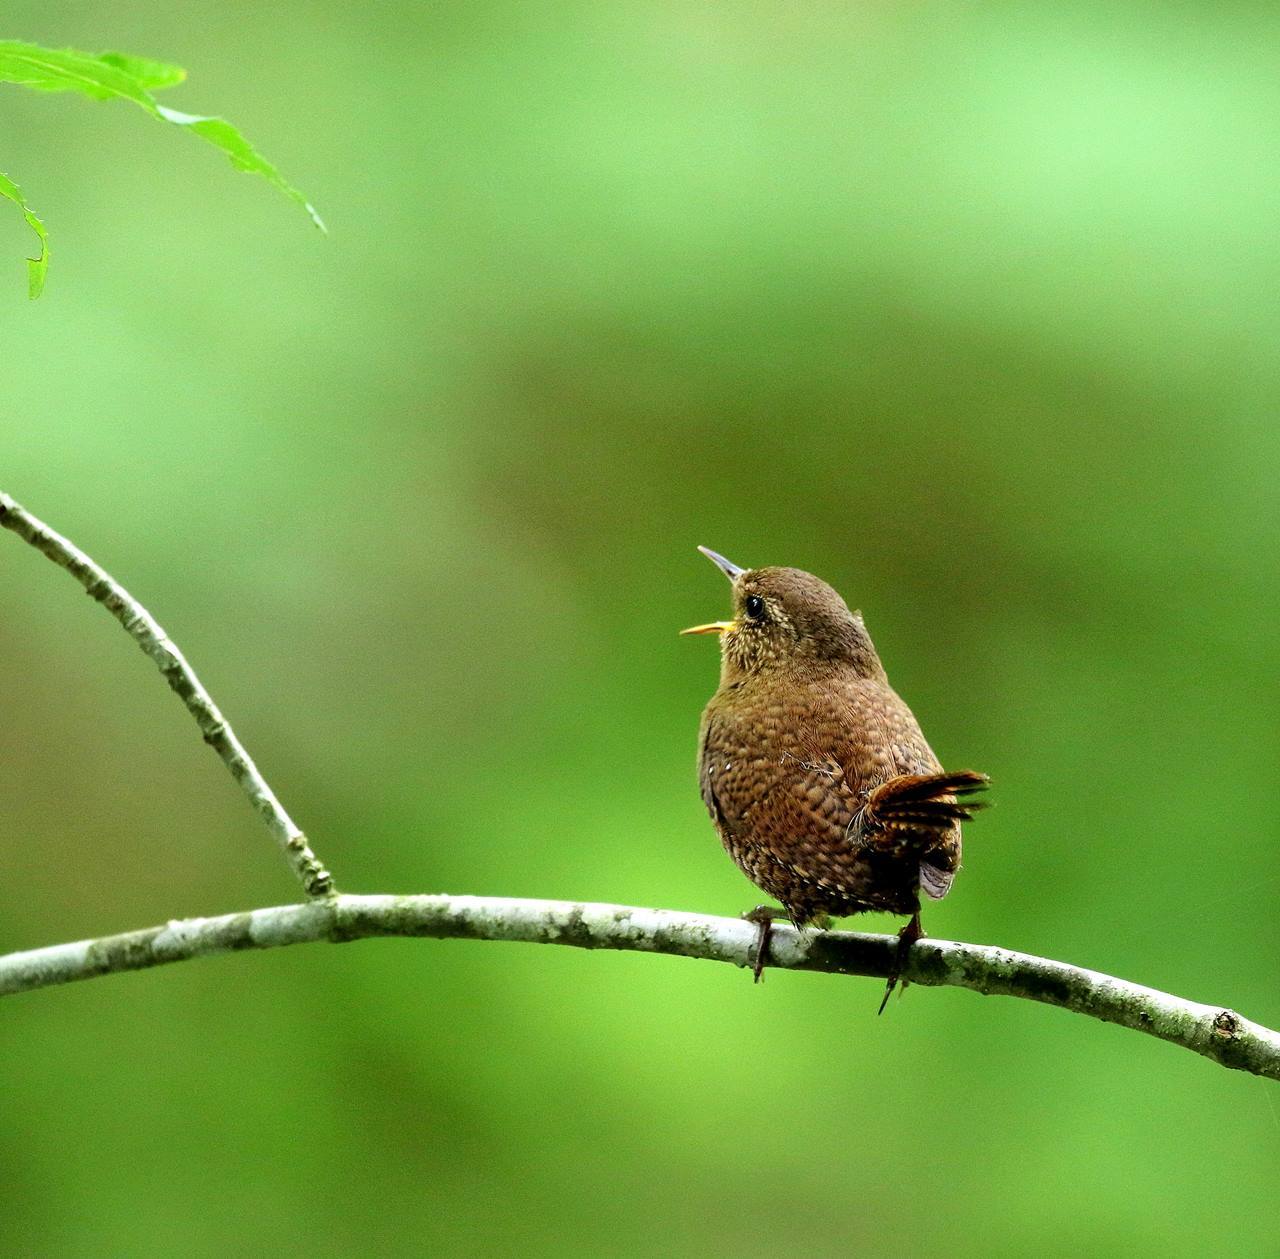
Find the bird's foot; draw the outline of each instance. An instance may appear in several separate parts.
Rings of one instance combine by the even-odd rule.
[[[909,982],[901,978],[911,946],[924,935],[920,920],[920,915],[918,910],[900,931],[893,965],[887,980],[886,989],[877,1013],[882,1014],[895,988],[901,983],[901,988],[904,992]]]
[[[768,905],[760,905],[741,915],[743,920],[753,923],[758,927],[752,967],[755,983],[761,982],[768,954],[768,948],[774,920],[787,917],[786,911]]]

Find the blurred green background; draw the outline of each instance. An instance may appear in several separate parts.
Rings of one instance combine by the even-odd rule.
[[[26,302],[21,216],[0,204],[1,485],[87,549],[141,597],[182,645],[346,890],[467,892],[597,899],[735,914],[756,900],[715,839],[694,786],[695,727],[716,679],[715,647],[675,631],[727,611],[727,588],[693,546],[818,571],[863,609],[890,672],[946,764],[990,771],[998,806],[971,827],[957,892],[925,916],[929,933],[1046,953],[1279,1023],[1277,476],[1280,471],[1280,15],[1266,5],[764,4],[67,4],[6,5],[3,36],[156,56],[190,68],[169,105],[229,116],[317,203],[332,233],[201,145],[127,107],[4,89],[1,164],[48,220],[55,251],[45,298]],[[382,941],[227,957],[6,999],[0,1020],[0,1247],[19,1255],[744,1255],[768,1251],[882,1255],[1274,1253],[1280,1140],[1277,1088],[1139,1036],[1028,1003],[916,988],[877,1021],[877,981],[776,973],[758,988],[740,971],[680,959],[465,942]],[[7,534],[0,542],[0,794],[4,829],[0,948],[21,948],[296,897],[280,854],[148,663],[66,578]]]

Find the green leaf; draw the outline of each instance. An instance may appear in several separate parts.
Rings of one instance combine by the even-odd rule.
[[[158,116],[176,125],[187,128],[224,152],[237,169],[259,174],[286,196],[300,204],[306,211],[315,225],[323,232],[327,230],[323,221],[314,207],[299,190],[288,183],[280,174],[276,167],[252,146],[239,130],[222,118],[186,114],[157,104]]]
[[[121,98],[132,102],[157,119],[185,129],[223,152],[237,169],[260,175],[285,196],[302,206],[320,230],[327,230],[315,208],[234,126],[222,118],[188,114],[159,105],[150,93],[182,82],[186,73],[180,67],[116,52],[92,54],[73,49],[50,49],[18,41],[0,41],[0,80],[47,92],[73,91],[97,100]],[[36,297],[43,286],[48,257],[47,239],[42,222],[30,211],[16,185],[5,179],[0,193],[18,203],[41,240],[41,257],[31,261],[31,294]]]
[[[48,91],[76,91],[95,99],[126,98],[157,116],[156,103],[141,82],[127,69],[118,64],[72,49],[49,49],[14,41],[0,41],[0,80]]]
[[[47,271],[49,254],[47,234],[44,224],[27,203],[21,189],[0,171],[0,195],[16,203],[21,210],[28,224],[38,237],[40,244],[40,252],[36,258],[28,259],[29,283],[29,298],[34,299],[38,298],[43,290]]]
[[[154,91],[179,84],[185,80],[186,72],[182,67],[111,51],[99,55],[99,61],[117,68],[130,75],[148,91]]]

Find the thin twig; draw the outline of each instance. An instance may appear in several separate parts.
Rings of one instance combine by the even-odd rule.
[[[341,942],[379,936],[488,939],[660,953],[725,962],[744,968],[750,964],[758,929],[749,922],[674,911],[603,904],[462,896],[336,896],[326,901],[261,909],[213,918],[172,921],[160,927],[0,957],[0,994],[15,993],[116,972],[141,969],[209,954],[317,941]],[[988,946],[924,939],[911,946],[902,975],[919,986],[947,985],[1046,1003],[1149,1034],[1199,1053],[1224,1066],[1280,1080],[1280,1033],[1248,1021],[1230,1009],[1197,1003],[1068,964]],[[769,967],[885,978],[896,959],[897,937],[862,933],[805,931],[778,924],[771,933]]]
[[[319,897],[333,894],[333,878],[311,849],[304,834],[287,813],[188,662],[149,612],[102,568],[65,538],[27,511],[8,495],[0,492],[0,525],[14,532],[62,568],[68,571],[93,599],[105,607],[153,661],[195,719],[206,741],[215,749],[281,847],[308,896]]]

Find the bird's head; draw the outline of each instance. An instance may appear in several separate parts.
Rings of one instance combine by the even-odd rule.
[[[795,668],[813,670],[827,666],[851,668],[861,676],[884,676],[881,666],[860,614],[851,610],[833,587],[804,570],[783,567],[741,568],[706,547],[697,548],[723,571],[733,586],[733,619],[686,628],[682,634],[719,634],[721,642],[723,679],[775,669]]]

